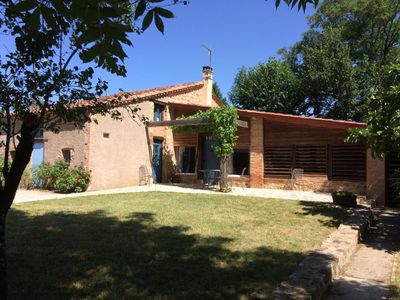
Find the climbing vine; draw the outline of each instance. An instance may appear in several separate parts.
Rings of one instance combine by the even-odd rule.
[[[179,118],[180,119],[188,120],[193,119],[204,119],[209,120],[209,123],[200,125],[192,125],[174,126],[174,131],[182,133],[199,133],[204,132],[212,134],[214,142],[212,148],[217,157],[219,157],[221,162],[220,167],[221,176],[220,183],[221,191],[227,191],[227,161],[230,155],[233,154],[234,147],[238,139],[237,132],[237,126],[238,114],[236,109],[231,106],[224,106],[222,107],[212,108],[206,111],[200,111],[193,115]]]

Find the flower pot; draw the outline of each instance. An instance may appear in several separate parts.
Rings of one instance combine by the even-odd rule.
[[[333,202],[334,204],[346,207],[355,207],[357,204],[357,196],[354,194],[350,192],[335,192],[331,194],[333,199]]]

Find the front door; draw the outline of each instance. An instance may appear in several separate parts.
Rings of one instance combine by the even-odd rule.
[[[44,143],[42,142],[35,142],[33,147],[32,158],[32,170],[33,170],[40,166],[43,162],[44,158]]]
[[[156,140],[155,138],[153,145],[153,150],[152,169],[152,173],[153,181],[159,183],[162,181],[162,141],[160,140]]]

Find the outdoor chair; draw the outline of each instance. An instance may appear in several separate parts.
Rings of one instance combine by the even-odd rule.
[[[240,181],[240,186],[242,189],[246,188],[246,181]],[[243,168],[241,173],[240,176],[244,176],[245,172],[246,172],[247,168]]]
[[[298,169],[294,168],[296,169],[292,169],[290,183],[292,184],[292,188],[293,188],[295,183],[300,182],[304,174],[304,169]]]
[[[150,185],[150,180],[151,176],[150,173],[149,173],[146,165],[141,165],[139,168],[139,185]]]

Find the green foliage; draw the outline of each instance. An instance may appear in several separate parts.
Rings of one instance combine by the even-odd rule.
[[[315,7],[318,5],[319,1],[320,0],[283,0],[283,2],[287,4],[288,6],[292,8],[296,7],[296,4],[298,10],[302,9],[304,12],[307,6],[308,5],[312,5]],[[275,0],[275,6],[278,7],[279,7],[282,1],[282,0]]]
[[[59,159],[53,164],[48,163],[44,163],[35,170],[34,175],[34,182],[38,184],[42,188],[56,191],[61,193],[82,192],[86,190],[90,182],[90,171],[87,171],[82,164],[75,167],[72,167],[63,160]]]
[[[218,84],[216,83],[218,82],[214,82],[213,85],[213,92],[226,106],[228,103],[227,99],[223,96],[223,95]]]
[[[306,114],[320,117],[343,119],[352,119],[358,109],[356,101],[357,92],[356,71],[350,56],[350,49],[348,45],[343,42],[334,30],[326,30],[323,34],[316,31],[310,31],[305,34],[302,41],[295,45],[292,49],[292,55],[296,55],[297,60],[294,67],[301,83],[297,92],[303,95],[303,101],[302,105]]]
[[[83,165],[79,165],[66,172],[61,174],[61,176],[56,179],[54,186],[55,191],[61,193],[70,193],[77,192],[75,193],[83,192],[86,190],[90,182],[90,172],[85,169]]]
[[[55,184],[56,180],[65,174],[69,172],[69,164],[62,159],[58,159],[52,164],[45,162],[40,165],[33,173],[33,181],[40,187],[45,189],[54,190],[55,188]]]
[[[210,133],[213,135],[214,141],[212,148],[216,155],[221,158],[227,158],[232,154],[237,140],[237,126],[238,114],[236,108],[229,106],[223,106],[225,107],[212,108],[206,111],[200,111],[193,115],[181,118],[182,119],[206,119],[210,121],[210,124],[205,125],[187,126],[175,126],[174,130],[179,132],[200,133],[198,132]]]
[[[390,60],[399,54],[400,24],[399,14],[400,12],[400,2],[396,0],[326,0],[322,2],[317,11],[310,19],[313,28],[325,30],[327,28],[334,27],[340,34],[342,41],[346,43],[350,49],[350,56],[354,62],[358,62],[362,61],[367,57],[368,62],[379,64],[384,64],[390,62]]]
[[[382,69],[379,84],[373,91],[371,96],[367,102],[368,112],[366,119],[368,125],[366,129],[353,129],[350,134],[349,141],[357,141],[366,138],[368,147],[372,150],[372,154],[377,157],[382,158],[391,151],[400,151],[400,64],[400,59],[399,61]]]
[[[247,69],[243,66],[236,75],[233,86],[229,94],[229,98],[236,107],[247,109],[285,113],[298,113],[299,111],[302,98],[299,92],[300,80],[292,70],[287,62],[279,61],[271,57],[267,63],[260,63],[255,67]]]

